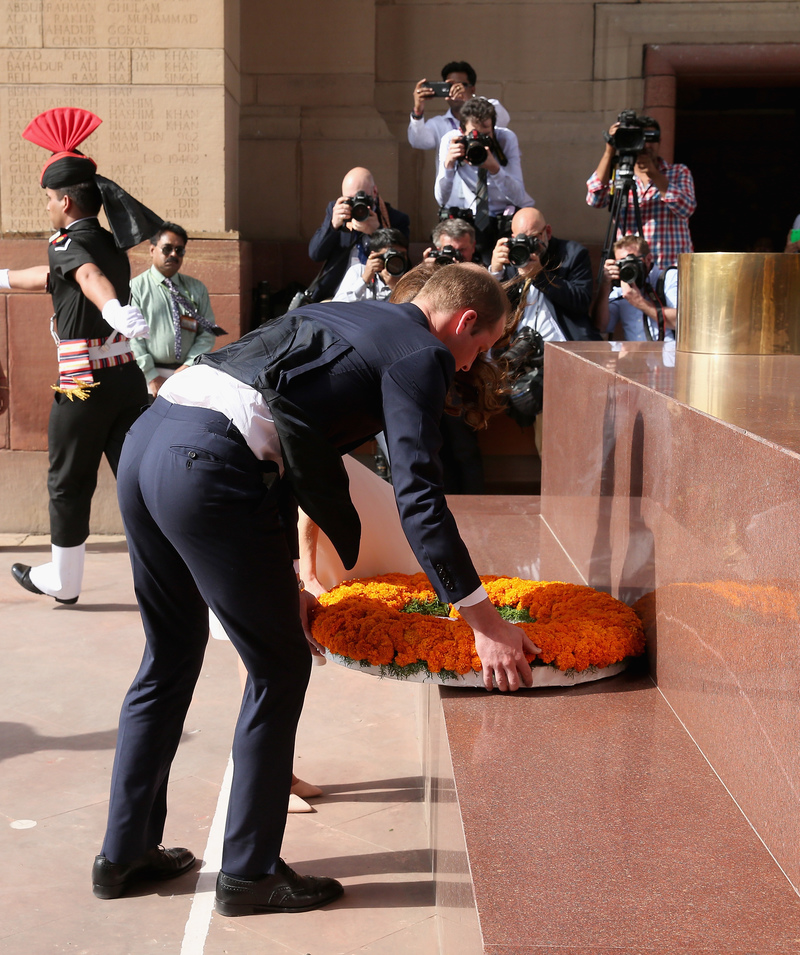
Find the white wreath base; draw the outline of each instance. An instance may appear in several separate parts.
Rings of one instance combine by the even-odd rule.
[[[469,674],[444,677],[426,670],[411,674],[396,674],[384,666],[367,665],[324,649],[325,658],[336,664],[383,679],[391,679],[404,682],[436,684],[451,688],[472,688],[485,689],[481,672],[473,671]],[[547,687],[568,687],[615,676],[627,668],[627,660],[601,668],[591,667],[583,671],[562,671],[550,665],[532,667],[533,681],[532,689]],[[519,689],[530,689],[523,685]]]

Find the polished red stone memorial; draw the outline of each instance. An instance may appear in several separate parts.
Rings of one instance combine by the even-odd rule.
[[[796,705],[800,675],[796,515],[800,485],[800,357],[676,355],[648,342],[547,345],[541,511],[534,498],[459,498],[453,506],[481,572],[516,573],[588,584],[640,605],[649,623],[648,664],[613,679],[570,689],[502,694],[451,690],[431,690],[426,761],[442,952],[551,955],[727,953],[796,953],[800,944],[800,834],[797,811],[800,782]]]

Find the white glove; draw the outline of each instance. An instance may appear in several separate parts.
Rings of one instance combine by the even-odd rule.
[[[102,307],[102,317],[110,326],[127,338],[149,338],[150,330],[141,312],[137,306],[131,305],[122,306],[117,299],[111,299]]]

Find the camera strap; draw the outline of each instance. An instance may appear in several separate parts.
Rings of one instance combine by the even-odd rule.
[[[662,305],[657,299],[656,304],[656,309],[658,321],[659,341],[665,341],[665,322]]]
[[[647,296],[652,298],[655,306],[657,315],[658,341],[665,341],[665,322],[662,305],[658,293],[654,291],[649,282],[646,282],[644,291]],[[650,326],[651,319],[643,310],[641,313],[645,332],[648,341],[655,341]],[[663,296],[663,286],[661,292]]]
[[[485,168],[482,166],[478,168],[477,175],[476,207],[475,218],[475,225],[478,230],[483,231],[487,228],[491,220],[489,212],[488,189],[488,174]]]

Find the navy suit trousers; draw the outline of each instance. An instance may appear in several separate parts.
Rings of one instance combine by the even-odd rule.
[[[163,841],[168,776],[201,667],[208,636],[208,606],[217,615],[249,672],[233,742],[234,771],[221,868],[227,874],[251,879],[272,871],[280,852],[290,789],[295,735],[312,663],[299,618],[299,599],[289,546],[278,518],[276,486],[269,490],[263,479],[263,468],[225,416],[205,409],[176,406],[160,398],[130,429],[118,469],[118,494],[130,551],[135,588],[147,640],[141,667],[123,703],[111,787],[108,828],[102,852],[111,862],[128,863]]]

